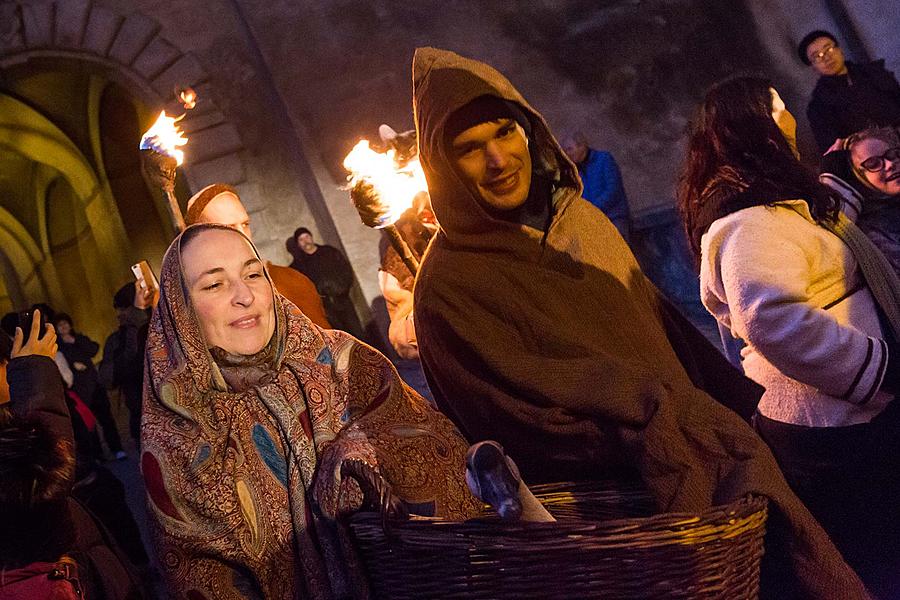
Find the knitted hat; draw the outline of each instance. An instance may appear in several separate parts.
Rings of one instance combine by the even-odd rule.
[[[445,129],[444,137],[445,143],[450,143],[457,136],[464,131],[479,124],[504,119],[511,119],[523,127],[527,138],[531,136],[531,124],[527,116],[517,104],[492,95],[485,95],[477,98],[456,111],[449,117]]]

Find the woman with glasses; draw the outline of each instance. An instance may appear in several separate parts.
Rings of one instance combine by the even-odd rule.
[[[857,221],[858,225],[878,247],[890,262],[895,272],[900,276],[900,134],[896,129],[873,127],[854,134],[845,140],[839,140],[822,159],[820,180],[841,195],[849,208],[861,213]]]
[[[693,125],[679,191],[679,207],[699,266],[702,302],[720,324],[746,343],[741,358],[746,374],[766,388],[755,418],[756,429],[772,449],[789,483],[872,590],[899,590],[900,546],[900,418],[892,401],[900,386],[900,282],[873,245],[840,210],[840,199],[800,164],[794,142],[796,122],[767,79],[741,76],[715,85],[706,95]]]
[[[843,51],[834,36],[829,32],[818,30],[806,35],[798,46],[798,54],[802,62],[821,76],[815,87],[807,110],[807,114],[819,148],[823,153],[839,138],[843,138],[872,124],[896,126],[900,125],[900,87],[893,73],[885,69],[884,60],[862,63],[846,61]]]

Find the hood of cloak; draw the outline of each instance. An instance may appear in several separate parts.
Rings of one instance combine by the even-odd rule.
[[[520,224],[499,218],[486,209],[469,190],[452,165],[448,142],[444,134],[448,119],[454,112],[482,96],[495,96],[517,105],[530,121],[529,147],[536,170],[548,174],[554,181],[552,212],[560,213],[573,200],[581,197],[582,186],[576,167],[564,153],[541,115],[535,111],[504,76],[488,65],[435,48],[418,48],[413,64],[414,114],[418,131],[419,156],[426,178],[435,215],[441,226],[440,234],[453,244],[478,249],[507,251],[511,248],[526,252],[531,246],[521,244],[521,234],[540,236],[542,232]]]

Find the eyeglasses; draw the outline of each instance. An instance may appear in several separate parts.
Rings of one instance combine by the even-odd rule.
[[[900,160],[900,147],[889,148],[884,154],[877,156],[872,156],[861,162],[860,167],[868,172],[877,173],[884,169],[886,160],[894,163]]]
[[[838,47],[831,45],[816,53],[809,57],[812,63],[819,63],[824,61],[826,57],[831,55]]]

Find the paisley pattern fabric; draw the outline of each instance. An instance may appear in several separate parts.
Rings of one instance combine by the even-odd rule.
[[[355,481],[340,478],[341,464],[347,458],[363,459],[375,467],[409,505],[458,520],[475,514],[478,504],[464,484],[466,442],[451,423],[402,382],[391,364],[380,354],[344,332],[319,329],[293,305],[275,292],[276,329],[270,344],[256,356],[231,356],[217,348],[207,349],[182,283],[181,236],[168,249],[161,268],[161,298],[151,321],[147,347],[142,433],[143,453],[141,458],[159,558],[174,596],[196,599],[264,598],[268,599],[365,597],[365,584],[333,518],[360,507],[361,493]]]

